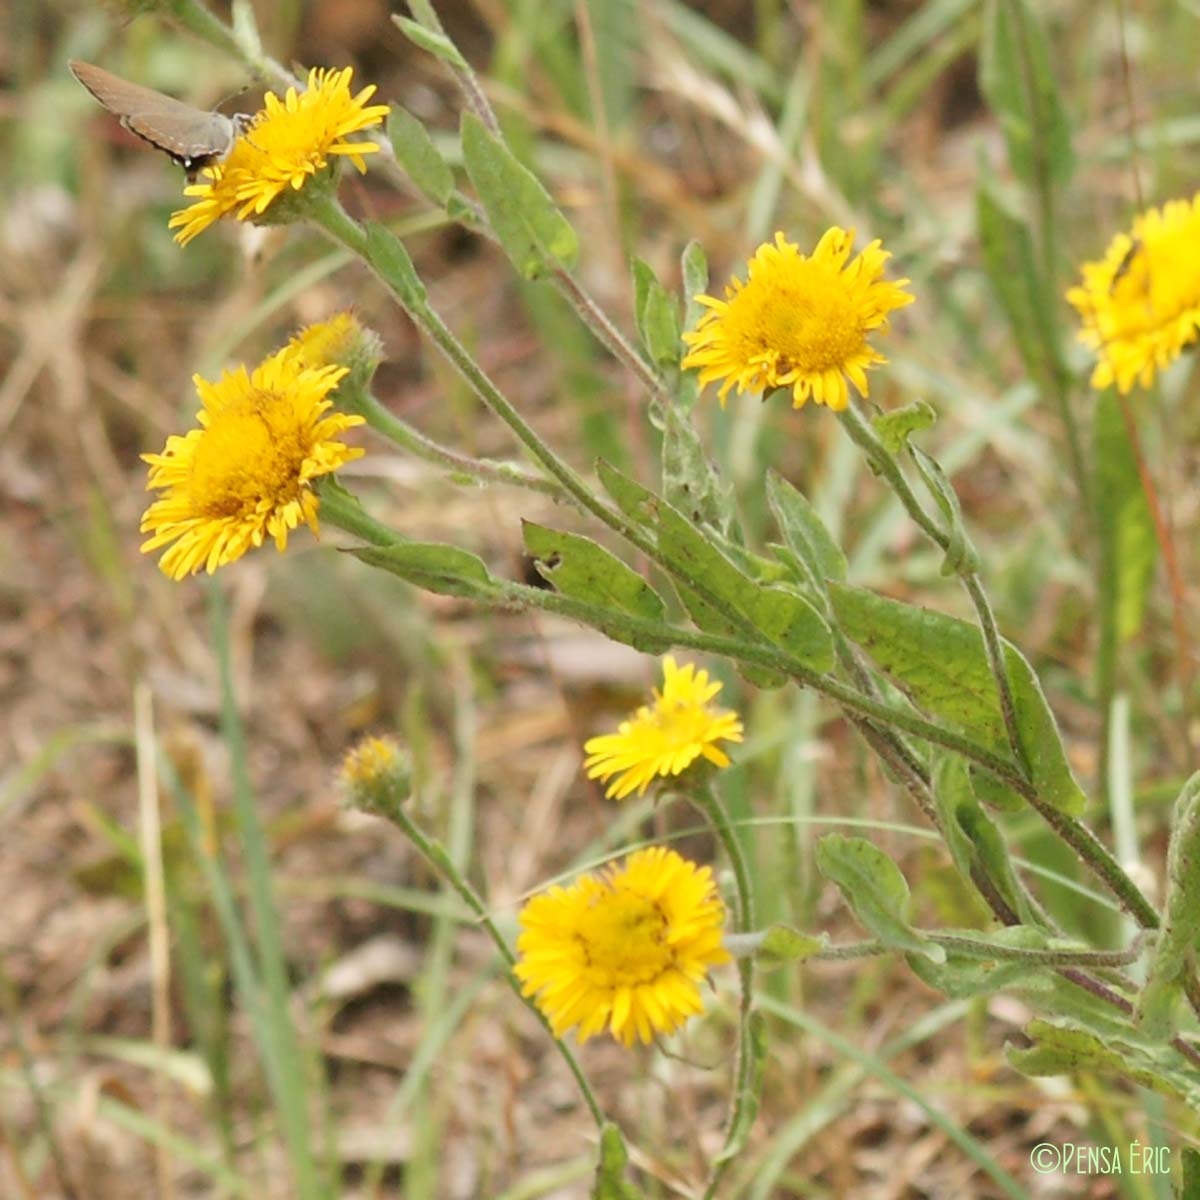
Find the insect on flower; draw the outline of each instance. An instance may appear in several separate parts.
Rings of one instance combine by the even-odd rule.
[[[224,159],[253,120],[247,113],[229,117],[219,112],[202,110],[147,87],[129,82],[97,66],[78,60],[69,60],[68,65],[72,73],[105,108],[120,118],[122,126],[165,153],[184,170],[189,181],[194,183],[200,170]]]

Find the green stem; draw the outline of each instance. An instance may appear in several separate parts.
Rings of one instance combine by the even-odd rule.
[[[1104,968],[1124,966],[1137,960],[1145,951],[1146,945],[1139,940],[1124,950],[1100,951],[1088,949],[1042,949],[1007,946],[961,935],[918,931],[922,937],[958,955],[982,961],[1018,961],[1051,968],[1063,966],[1085,966]],[[826,948],[809,956],[803,961],[842,961],[902,952],[875,939]]]
[[[357,537],[371,545],[383,547],[401,544],[409,539],[370,516],[354,496],[332,480],[322,479],[317,481],[315,489],[320,499],[320,517],[327,522]]]
[[[589,328],[600,343],[640,381],[643,386],[665,406],[671,406],[676,400],[662,380],[629,342],[596,301],[565,268],[558,267],[551,277],[558,289],[572,305],[584,324]]]
[[[719,797],[708,783],[689,793],[689,799],[708,821],[727,856],[733,871],[737,904],[735,931],[744,935],[750,933],[756,923],[753,886],[741,841]],[[756,1099],[752,1031],[754,956],[742,956],[737,961],[740,984],[739,1029],[734,1091],[726,1124],[724,1148],[728,1150]],[[732,1156],[721,1155],[711,1173],[704,1194],[705,1200],[714,1196],[721,1180],[732,1162]]]
[[[944,530],[929,516],[911,488],[898,462],[881,440],[855,404],[851,403],[837,414],[849,438],[865,452],[871,466],[886,480],[915,524],[944,552],[949,546],[951,540]]]
[[[209,10],[206,5],[195,0],[165,0],[163,7],[181,26],[216,48],[232,55],[254,68],[259,67],[252,56],[248,54],[231,28]]]
[[[567,270],[560,267],[553,272],[550,279],[601,344],[636,377],[649,392],[665,404],[671,404],[674,398],[661,379],[630,343],[597,302]],[[463,69],[451,65],[451,69],[469,106],[497,138],[504,140],[503,130],[474,73],[468,65]],[[419,23],[434,32],[448,36],[432,4],[426,0],[410,0],[410,6]]]
[[[566,498],[564,490],[552,481],[530,474],[514,464],[476,459],[452,450],[429,438],[389,411],[372,394],[363,392],[342,406],[365,417],[369,425],[384,437],[423,460],[484,483],[501,483],[532,490],[561,500]]]
[[[891,487],[914,522],[943,552],[951,546],[951,536],[929,516],[911,488],[896,458],[882,442],[853,403],[838,414],[850,437],[865,451],[870,461]],[[993,610],[976,572],[960,566],[956,571],[975,608],[989,666],[995,684],[1007,738],[1016,760],[1025,768],[1025,762],[1008,671]]]
[[[605,1122],[604,1114],[577,1060],[563,1040],[555,1036],[547,1019],[532,1001],[522,993],[521,986],[512,971],[518,960],[492,919],[483,901],[456,867],[440,843],[429,837],[408,815],[405,808],[406,795],[394,788],[384,787],[372,793],[371,811],[387,819],[407,837],[430,866],[446,880],[476,917],[491,939],[501,957],[509,969],[506,973],[508,983],[520,1000],[535,1016],[554,1042],[577,1083],[583,1098],[598,1128],[602,1128]]]
[[[748,865],[742,845],[735,828],[719,797],[710,785],[706,784],[687,796],[713,828],[714,833],[728,857],[733,871],[738,906],[735,921],[735,930],[739,933],[749,933],[754,927],[756,919],[753,888]]]
[[[1026,948],[996,945],[985,940],[954,934],[932,933],[924,936],[944,948],[962,956],[982,960],[1001,960],[1018,961],[1051,967],[1068,966],[1084,966],[1096,968],[1110,968],[1124,966],[1136,961],[1144,953],[1146,946],[1140,938],[1124,950],[1102,951],[1087,949]]]
[[[460,89],[467,104],[494,136],[501,137],[501,130],[497,117],[465,57],[460,56],[461,66],[451,62],[446,62]],[[432,4],[427,0],[409,0],[409,8],[417,22],[426,29],[450,40]]]
[[[373,254],[367,233],[333,198],[323,198],[313,207],[312,216],[330,236],[366,261],[396,299],[488,408],[509,427],[534,459],[585,509],[619,532],[637,535],[630,523],[603,503],[587,486],[581,477],[549,448],[474,360],[428,303],[416,293],[410,278],[398,278],[391,264],[380,261],[379,254]]]
[[[501,590],[496,602],[522,608],[531,606],[555,612],[598,629],[627,644],[667,643],[790,674],[796,681],[838,702],[849,712],[901,730],[923,740],[957,752],[1024,795],[1032,787],[1015,764],[962,734],[924,719],[914,713],[887,705],[828,675],[818,673],[777,645],[749,642],[732,636],[711,634],[604,609],[569,596],[498,579]]]
[[[977,573],[971,572],[961,575],[962,582],[970,597],[976,612],[990,669],[995,682],[1008,741],[1015,757],[1028,772],[1028,763],[1022,746],[1007,663],[993,609]]]
[[[1158,912],[1123,869],[1112,854],[1089,828],[1081,822],[1042,800],[1034,788],[1021,793],[1038,812],[1059,837],[1071,847],[1105,885],[1141,928],[1156,929],[1161,924]]]

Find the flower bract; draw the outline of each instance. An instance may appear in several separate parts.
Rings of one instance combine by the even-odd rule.
[[[514,969],[525,996],[532,996],[558,1037],[577,1025],[580,1043],[606,1030],[626,1046],[674,1031],[703,1008],[699,988],[711,966],[731,959],[722,942],[723,909],[710,869],[693,864],[667,848],[653,847],[630,854],[622,868],[611,867],[599,875],[585,875],[568,887],[557,886],[529,901],[520,912],[519,961]]]
[[[731,761],[717,743],[721,741],[741,742],[743,729],[741,720],[735,712],[711,708],[710,703],[723,686],[690,663],[679,667],[671,655],[663,659],[664,682],[661,691],[655,690],[653,704],[640,707],[632,717],[620,723],[616,733],[593,737],[585,743],[587,777],[613,781],[605,794],[621,800],[636,790],[642,795],[654,778],[678,776],[701,757],[722,768]]]
[[[1134,218],[1131,233],[1116,234],[1102,259],[1082,265],[1082,283],[1067,292],[1067,298],[1081,318],[1080,340],[1098,353],[1090,384],[1098,390],[1115,384],[1120,393],[1128,393],[1134,385],[1149,386],[1157,372],[1178,358],[1184,348],[1196,340],[1200,324],[1200,192],[1193,199],[1170,201],[1160,209],[1152,208]]]
[[[855,232],[832,227],[823,235],[811,256],[777,232],[773,243],[763,243],[749,261],[747,282],[734,278],[726,288],[724,300],[701,294],[694,298],[707,309],[694,331],[682,335],[690,348],[681,365],[699,369],[701,384],[722,379],[718,397],[724,405],[730,390],[762,392],[776,388],[788,388],[798,409],[810,399],[838,411],[848,406],[848,379],[862,396],[868,396],[867,368],[886,361],[867,341],[870,334],[887,330],[887,313],[912,302],[914,297],[902,289],[908,279],[889,281],[881,278],[888,255],[875,240],[848,262]]]
[[[163,453],[142,455],[150,465],[148,488],[164,492],[144,513],[140,528],[151,537],[141,546],[144,553],[169,545],[160,562],[161,569],[176,581],[203,569],[211,573],[271,537],[281,551],[286,547],[289,532],[305,522],[317,533],[318,500],[311,482],[364,453],[337,440],[338,434],[363,422],[363,417],[330,412],[330,395],[347,372],[345,367],[305,368],[286,348],[261,363],[252,373],[242,366],[213,382],[193,377],[203,406],[197,417],[200,428],[168,438]]]
[[[353,96],[350,91],[351,67],[340,70],[313,69],[309,73],[306,90],[301,94],[291,87],[283,98],[267,92],[264,106],[238,138],[225,161],[205,168],[206,180],[187,187],[184,194],[194,199],[190,206],[171,215],[169,226],[177,229],[176,240],[184,245],[220,218],[230,214],[243,221],[264,218],[285,192],[297,192],[326,168],[332,157],[348,156],[360,172],[365,170],[364,156],[380,149],[373,141],[346,141],[348,135],[379,124],[389,111],[388,105],[367,105],[376,88],[371,84]]]

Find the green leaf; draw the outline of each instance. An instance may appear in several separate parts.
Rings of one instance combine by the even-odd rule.
[[[1000,958],[988,959],[976,954],[962,954],[946,946],[946,963],[936,964],[918,956],[908,956],[909,965],[922,980],[952,999],[992,994],[1010,987],[1020,979],[1047,968],[1035,963]],[[1047,938],[1043,931],[1025,926],[1009,926],[986,933],[975,930],[966,931],[974,942],[992,941],[1000,948],[1042,949],[1047,947]]]
[[[818,936],[807,934],[780,922],[769,927],[755,952],[755,957],[765,969],[791,962],[802,961],[828,948],[830,938],[824,933]]]
[[[368,220],[363,223],[367,235],[366,256],[371,266],[389,286],[393,288],[407,308],[411,309],[424,307],[428,295],[403,242],[390,230],[376,222]]]
[[[815,671],[825,673],[832,669],[834,661],[832,637],[829,627],[814,607],[798,593],[782,585],[768,587],[756,584],[745,575],[679,511],[662,501],[658,513],[659,545],[673,561],[680,564],[689,576],[703,582],[716,596],[741,613],[765,635]]]
[[[653,412],[663,432],[662,454],[663,491],[667,501],[697,522],[709,525],[726,537],[736,526],[734,500],[731,486],[721,479],[689,417],[674,406],[655,407]]]
[[[744,1101],[736,1113],[737,1123],[727,1134],[725,1145],[713,1161],[715,1165],[735,1159],[742,1153],[759,1112],[767,1054],[766,1024],[761,1012],[755,1011],[750,1014],[748,1043],[742,1051],[749,1055],[749,1070]]]
[[[628,1162],[628,1154],[619,1127],[606,1121],[600,1130],[600,1150],[594,1189],[592,1193],[593,1200],[642,1200],[641,1192],[625,1179]]]
[[[970,539],[955,489],[937,461],[915,446],[910,446],[911,454],[926,486],[941,510],[949,532],[949,539],[942,568],[943,575],[972,573],[978,570],[981,560]]]
[[[681,270],[683,282],[684,310],[683,329],[694,330],[697,322],[704,309],[696,300],[696,296],[707,292],[708,282],[708,265],[703,247],[695,240],[686,246],[681,258]],[[676,381],[676,397],[680,408],[689,413],[699,399],[700,389],[698,374],[694,371],[686,371]]]
[[[866,839],[828,834],[819,839],[816,849],[816,864],[823,875],[835,883],[863,925],[885,945],[926,957],[937,963],[945,962],[945,950],[923,937],[907,923],[903,916],[908,907],[909,889],[901,871],[889,857]]]
[[[653,271],[643,260],[635,258],[632,263],[635,285],[636,323],[642,342],[651,362],[658,366],[677,370],[681,354],[680,324],[677,300],[658,280]]]
[[[424,125],[406,109],[398,105],[393,105],[388,120],[388,131],[397,161],[425,197],[444,209],[454,190],[453,172],[436,147]]]
[[[972,860],[1012,911],[1028,924],[1039,924],[1041,919],[1031,906],[1010,859],[1006,842],[1001,832],[986,812],[972,796],[961,800],[955,807],[953,815],[958,828],[970,843]]]
[[[461,130],[465,166],[487,214],[493,229],[510,259],[526,279],[536,279],[559,268],[571,270],[578,256],[578,237],[537,177],[518,160],[501,140],[490,133],[474,114],[464,111]]]
[[[371,565],[385,569],[425,589],[436,593],[486,600],[496,595],[498,584],[479,557],[456,546],[438,543],[408,542],[392,546],[350,549],[348,553]]]
[[[1192,965],[1194,948],[1200,940],[1200,776],[1199,772],[1188,780],[1175,804],[1167,860],[1167,885],[1164,917],[1144,986],[1137,1002],[1135,1019],[1147,1036],[1166,1041],[1178,1032],[1179,1006],[1186,974]]]
[[[846,557],[825,526],[816,510],[805,496],[775,472],[770,470],[767,477],[767,499],[787,546],[804,567],[814,586],[824,594],[826,580],[845,580],[847,572]]]
[[[1200,1200],[1200,1152],[1190,1147],[1183,1147],[1182,1152],[1182,1180],[1177,1200]]]
[[[1016,984],[1012,993],[1024,1001],[1043,1018],[1025,1031],[1035,1040],[1042,1041],[1042,1030],[1049,1028],[1084,1032],[1084,1049],[1100,1047],[1104,1053],[1084,1067],[1133,1079],[1164,1094],[1180,1096],[1193,1111],[1200,1110],[1200,1071],[1173,1046],[1149,1037],[1133,1023],[1131,1017],[1086,989],[1053,973]],[[1034,1065],[1043,1068],[1039,1073],[1078,1069],[1079,1057],[1073,1056],[1057,1063],[1034,1060]],[[1059,1040],[1053,1033],[1045,1035],[1049,1046],[1054,1047]],[[1074,1049],[1080,1044],[1072,1040]]]
[[[880,439],[893,455],[898,455],[906,448],[910,435],[932,427],[936,423],[937,415],[932,405],[923,400],[916,400],[897,409],[875,415],[871,423]]]
[[[667,609],[661,598],[638,573],[606,549],[587,537],[553,530],[524,520],[522,526],[526,548],[535,559],[539,573],[561,593],[605,607],[617,609],[642,618],[661,621]]]
[[[649,524],[654,521],[661,499],[654,493],[603,459],[597,459],[596,472],[601,484],[624,515],[641,524]]]
[[[912,970],[923,982],[951,999],[961,999],[992,994],[1011,988],[1013,984],[1038,968],[1030,964],[1011,961],[1000,963],[983,962],[976,959],[950,957],[946,964],[937,965],[917,956],[908,956],[907,961]]]
[[[685,328],[692,331],[705,310],[704,306],[697,303],[696,296],[707,294],[709,272],[707,259],[703,246],[698,241],[692,240],[685,248],[681,257],[681,266],[685,304]]]
[[[831,671],[834,661],[831,631],[815,607],[797,592],[784,585],[764,586],[746,576],[715,543],[719,535],[706,535],[674,507],[600,459],[596,470],[602,485],[626,515],[653,528],[661,551],[678,569],[678,573],[703,585],[714,598],[711,602],[681,578],[673,579],[681,599],[699,629],[725,635],[745,634],[734,613],[817,672]],[[780,687],[787,677],[779,673],[742,664],[738,669],[748,680],[765,687]],[[729,612],[721,612],[713,600],[722,603]]]
[[[1111,389],[1098,396],[1095,410],[1094,431],[1095,492],[1102,558],[1100,577],[1101,603],[1118,642],[1126,642],[1140,631],[1150,586],[1153,580],[1158,551],[1154,525],[1139,474],[1129,435],[1121,415],[1119,399]]]
[[[451,65],[456,71],[469,72],[469,65],[452,41],[446,35],[424,27],[412,19],[393,13],[392,19],[399,29],[417,46]]]
[[[446,203],[445,207],[447,215],[452,221],[471,229],[481,229],[483,225],[483,217],[472,202],[460,192],[455,190]]]
[[[741,572],[759,584],[781,584],[807,595],[805,586],[797,586],[796,571],[791,563],[777,555],[773,557],[763,557],[736,541],[719,533],[708,526],[703,531],[712,541],[738,568]]]
[[[676,579],[674,585],[681,601],[695,625],[705,632],[726,636],[736,636],[745,632],[694,590]],[[738,662],[735,667],[747,681],[762,689],[773,689],[783,687],[787,681],[786,674],[763,667]]]
[[[970,877],[974,856],[971,841],[960,825],[958,815],[959,806],[978,806],[971,788],[967,764],[960,756],[939,749],[934,752],[931,776],[932,790],[937,808],[941,816],[941,825],[952,860],[960,875],[966,878]]]
[[[1026,0],[988,0],[979,72],[980,89],[999,121],[1006,140],[1010,164],[1015,174],[1026,184],[1043,186],[1043,181],[1064,182],[1074,169],[1069,125],[1060,97],[1046,37]]]
[[[995,183],[985,176],[977,195],[977,222],[985,270],[1014,336],[1022,360],[1030,376],[1046,388],[1062,370],[1057,341],[1053,334],[1057,324],[1053,307],[1055,289],[1044,284],[1037,263],[1029,222],[1011,211],[999,196]]]
[[[943,614],[888,599],[867,590],[833,582],[829,587],[833,608],[845,634],[864,648],[904,689],[921,708],[947,720],[998,753],[1010,754],[1003,718],[980,632],[974,625]],[[1076,815],[1086,807],[1086,797],[1071,771],[1057,726],[1033,669],[1016,648],[1006,641],[1002,643],[1012,692],[1018,735],[1032,781],[1044,800],[1065,812]]]
[[[1164,1064],[1137,1045],[1101,1036],[1087,1030],[1035,1018],[1023,1031],[1035,1044],[1029,1048],[1008,1047],[1007,1058],[1016,1069],[1027,1075],[1046,1076],[1088,1071],[1132,1080],[1147,1088],[1169,1096],[1195,1102],[1194,1084],[1177,1077],[1177,1072],[1164,1070]]]

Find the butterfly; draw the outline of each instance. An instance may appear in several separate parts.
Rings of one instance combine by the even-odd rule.
[[[236,140],[250,125],[252,118],[243,113],[230,117],[218,112],[201,110],[150,88],[129,82],[97,66],[78,60],[70,60],[67,64],[74,75],[103,106],[119,118],[124,127],[162,151],[183,168],[190,183],[194,182],[200,170],[225,158]]]

